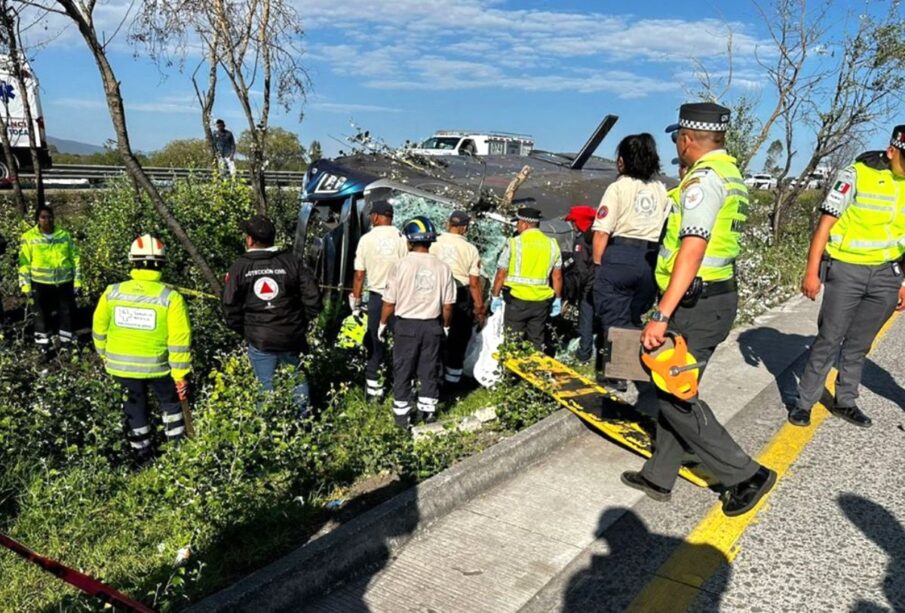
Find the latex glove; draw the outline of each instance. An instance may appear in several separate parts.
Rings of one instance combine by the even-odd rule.
[[[490,307],[491,313],[496,313],[502,308],[503,304],[503,300],[501,296],[492,297],[492,301]]]
[[[450,326],[444,326],[443,329],[444,334],[447,338],[449,336],[450,330]]]
[[[349,304],[353,315],[360,318],[361,312],[361,299],[356,297],[350,293],[348,297]]]
[[[379,323],[378,327],[377,336],[378,340],[382,341],[386,341],[386,334],[387,324],[383,323]]]
[[[550,313],[551,317],[557,317],[561,314],[562,310],[562,300],[560,297],[556,297],[552,303]]]
[[[188,400],[189,388],[189,383],[187,379],[176,380],[175,383],[178,397],[180,401],[184,401]]]

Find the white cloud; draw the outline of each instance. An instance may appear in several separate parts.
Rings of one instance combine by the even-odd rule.
[[[342,114],[355,113],[399,113],[403,110],[395,108],[376,105],[348,103],[316,102],[308,105],[308,108],[330,113],[338,113]]]
[[[311,45],[309,57],[326,62],[339,75],[361,77],[368,87],[384,89],[468,89],[498,86],[534,91],[605,91],[627,98],[680,89],[680,84],[664,83],[636,73],[647,74],[661,66],[673,66],[672,75],[689,66],[693,57],[718,70],[726,61],[726,46],[731,31],[735,62],[740,66],[751,65],[759,42],[746,24],[716,20],[648,19],[597,12],[511,9],[494,0],[348,0],[339,4],[335,0],[298,0],[298,7],[311,41],[319,32],[342,34],[343,44]]]
[[[185,96],[168,97],[155,101],[136,103],[125,102],[126,113],[133,112],[166,113],[198,113],[198,107],[193,97]],[[105,100],[97,98],[59,98],[51,100],[51,104],[72,109],[108,109]]]

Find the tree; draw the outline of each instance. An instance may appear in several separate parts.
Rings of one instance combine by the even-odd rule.
[[[184,58],[192,45],[188,44],[190,36],[197,36],[210,64],[216,63],[218,69],[226,75],[246,119],[249,145],[247,156],[258,211],[266,214],[266,195],[263,171],[267,160],[266,149],[271,109],[274,99],[287,111],[306,95],[309,79],[298,59],[302,54],[299,44],[302,33],[299,17],[290,0],[144,0],[133,30],[133,38],[148,46],[156,57],[164,57],[174,49]],[[252,103],[252,87],[260,91],[260,104]]]
[[[209,168],[213,161],[210,148],[204,139],[178,139],[169,142],[161,149],[151,154],[148,161],[149,165],[154,166],[176,168]]]
[[[824,42],[823,62],[804,77],[799,78],[794,86],[778,90],[780,110],[779,117],[784,129],[786,160],[780,179],[788,175],[795,152],[793,148],[798,128],[807,127],[813,131],[814,147],[795,184],[779,180],[771,214],[773,236],[779,238],[785,212],[806,187],[808,176],[825,160],[862,139],[867,131],[890,119],[905,93],[905,23],[901,15],[901,2],[893,0],[884,14],[861,14],[854,18],[856,26],[848,28],[841,40]],[[824,11],[806,25],[806,32],[825,32],[826,15]],[[779,38],[777,50],[780,57],[791,54]],[[784,25],[767,20],[767,27],[781,30]],[[777,0],[780,8],[796,3],[791,0]],[[780,19],[790,19],[793,15],[780,12]],[[795,16],[796,20],[804,19],[800,13]],[[888,131],[889,126],[882,126],[881,130]],[[806,69],[802,60],[801,71]],[[774,85],[785,81],[775,80]]]
[[[767,154],[762,172],[775,176],[780,173],[779,161],[783,153],[784,149],[782,141],[776,138],[770,145],[767,150]]]
[[[322,147],[319,141],[315,139],[311,143],[308,150],[308,162],[311,163],[321,159],[323,156],[322,151]]]
[[[95,60],[104,88],[105,98],[116,136],[116,146],[125,167],[134,184],[147,194],[156,210],[172,233],[189,255],[214,292],[219,293],[223,290],[219,277],[213,271],[167,206],[160,193],[143,169],[131,147],[119,80],[106,54],[108,38],[102,42],[95,27],[94,14],[95,0],[56,0],[52,4],[34,0],[26,3],[67,17],[76,25],[83,40]]]
[[[306,166],[305,148],[301,144],[297,135],[282,128],[276,127],[268,130],[265,136],[265,144],[266,158],[264,162],[265,168],[271,170],[303,170]],[[237,143],[237,152],[246,157],[250,157],[254,146],[254,139],[248,130],[242,132]]]
[[[730,126],[727,132],[726,143],[727,152],[736,158],[738,168],[743,175],[746,173],[748,165],[755,152],[754,147],[754,139],[760,123],[755,114],[755,101],[750,95],[740,95],[731,104]]]

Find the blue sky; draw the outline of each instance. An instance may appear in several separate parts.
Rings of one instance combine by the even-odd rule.
[[[695,66],[699,61],[718,74],[727,69],[726,40],[731,30],[735,49],[734,85],[725,100],[743,93],[758,95],[764,108],[772,101],[756,56],[771,53],[761,18],[750,1],[637,2],[504,0],[301,0],[296,5],[306,33],[302,43],[313,87],[304,105],[274,117],[272,123],[298,133],[304,144],[318,138],[328,155],[337,153],[352,121],[393,145],[429,136],[434,129],[457,128],[519,132],[534,135],[538,147],[559,152],[578,149],[605,113],[615,113],[621,118],[598,153],[610,154],[621,136],[642,131],[655,133],[664,159],[672,157],[671,145],[662,130],[675,119],[678,106],[696,89]],[[186,73],[158,67],[120,33],[111,45],[111,60],[122,84],[133,147],[152,151],[174,138],[201,137],[200,116],[189,76],[197,60],[188,57]],[[40,79],[48,134],[100,145],[113,135],[95,65],[75,32],[50,24],[53,41],[33,53],[33,67]],[[124,0],[99,1],[98,24],[112,34],[132,4]],[[244,121],[230,91],[222,87],[215,110],[238,135]],[[839,23],[865,5],[861,2],[834,2],[831,10]],[[871,145],[880,146],[885,135],[879,133]]]

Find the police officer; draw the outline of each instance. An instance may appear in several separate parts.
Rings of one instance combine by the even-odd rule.
[[[391,317],[396,316],[393,369],[394,383],[393,413],[398,427],[408,429],[413,395],[412,383],[416,375],[420,386],[418,393],[418,414],[425,423],[433,421],[439,400],[440,382],[441,348],[444,336],[449,334],[456,297],[455,281],[450,267],[428,251],[438,235],[433,224],[427,217],[419,216],[407,221],[403,230],[410,251],[406,257],[392,267],[384,293],[378,335],[383,340]]]
[[[265,216],[256,215],[242,225],[246,251],[232,266],[226,276],[223,300],[227,324],[247,340],[249,359],[263,390],[273,390],[273,377],[278,366],[282,364],[299,367],[299,353],[308,349],[306,335],[308,323],[317,318],[321,307],[320,291],[313,276],[291,252],[274,246],[276,231],[273,222]],[[308,387],[304,383],[294,389],[295,400],[302,411],[307,407]]]
[[[165,262],[165,247],[158,239],[146,234],[132,242],[129,258],[133,265],[131,280],[108,286],[99,301],[94,313],[92,334],[96,350],[104,362],[106,371],[128,393],[124,408],[128,427],[127,437],[140,465],[153,458],[152,435],[148,409],[148,392],[152,389],[161,408],[167,441],[177,441],[185,435],[185,425],[180,402],[188,397],[188,376],[191,371],[191,329],[185,301],[179,293],[162,282],[162,268]]]
[[[746,217],[748,194],[734,159],[724,150],[730,110],[714,103],[695,103],[681,105],[678,125],[671,126],[680,160],[690,168],[680,185],[680,203],[670,213],[656,268],[656,278],[661,294],[656,310],[642,332],[641,340],[645,350],[654,350],[665,342],[668,329],[684,336],[691,354],[700,362],[707,362],[717,345],[727,338],[736,315],[738,298],[733,264],[739,252],[739,234]],[[658,389],[659,416],[653,455],[639,472],[623,472],[622,483],[641,490],[658,501],[668,500],[686,447],[690,448],[723,484],[722,512],[730,517],[750,511],[775,483],[776,472],[761,466],[743,451],[718,421],[708,405],[697,397],[687,403]]]
[[[457,210],[450,215],[447,225],[447,232],[440,234],[430,248],[430,253],[436,256],[450,267],[456,284],[456,301],[450,328],[450,334],[446,344],[444,362],[444,379],[447,384],[454,385],[460,383],[463,372],[464,357],[475,323],[482,324],[485,319],[485,310],[481,277],[481,261],[478,249],[465,238],[470,222],[470,217],[465,211]]]
[[[386,200],[373,202],[369,216],[372,229],[359,239],[354,262],[353,288],[349,298],[349,303],[354,315],[360,314],[362,294],[367,278],[367,289],[369,293],[368,308],[368,329],[364,342],[367,353],[367,362],[365,372],[367,397],[372,400],[378,400],[382,398],[384,390],[379,380],[379,375],[385,356],[385,344],[376,337],[382,309],[382,294],[385,290],[390,269],[397,262],[406,256],[408,249],[406,240],[393,225],[393,206]],[[391,318],[387,324],[392,328],[395,318]]]
[[[34,341],[42,349],[48,349],[53,335],[58,332],[61,343],[67,344],[75,340],[73,322],[76,309],[75,292],[81,288],[79,251],[69,232],[55,225],[53,210],[47,206],[39,206],[36,212],[36,225],[22,235],[19,256],[19,283],[21,290],[29,299],[33,299],[38,312],[35,324]],[[53,316],[55,310],[57,314],[56,321]]]
[[[669,208],[665,185],[657,178],[661,169],[655,141],[649,133],[626,136],[617,146],[617,162],[618,179],[607,187],[598,207],[594,224],[593,260],[595,265],[594,302],[602,342],[606,339],[608,328],[613,327],[641,327],[641,316],[651,308],[656,296],[654,273],[659,239]],[[628,386],[625,381],[605,380],[605,384],[624,392]]]
[[[864,154],[852,165],[841,171],[820,210],[821,216],[811,241],[807,266],[801,289],[804,295],[814,300],[825,283],[825,292],[818,322],[818,333],[799,384],[798,399],[789,414],[789,422],[800,427],[809,425],[811,408],[821,397],[827,373],[839,358],[833,407],[827,407],[836,415],[857,426],[868,427],[872,425],[871,419],[856,406],[864,359],[879,329],[894,311],[905,309],[905,290],[903,286],[901,262],[905,246],[905,125],[898,125],[893,131],[891,141],[884,155]],[[821,279],[821,259],[826,277]]]
[[[505,298],[504,325],[512,333],[525,336],[539,352],[544,350],[545,326],[548,316],[560,316],[562,306],[562,256],[557,242],[540,231],[541,212],[535,208],[525,207],[517,211],[516,236],[508,240],[498,260],[497,270],[492,289],[492,311],[497,312]]]

